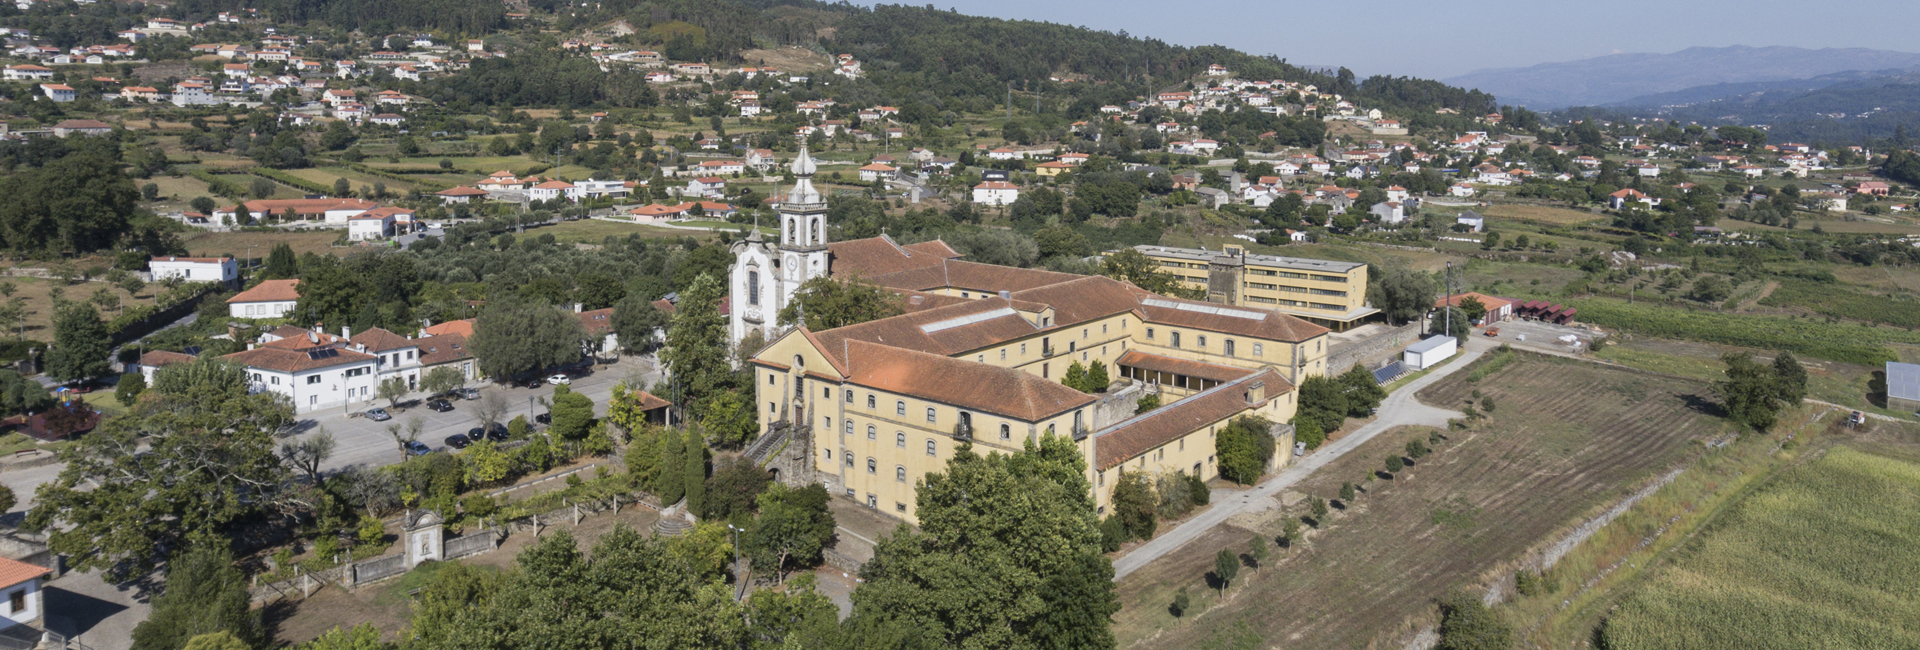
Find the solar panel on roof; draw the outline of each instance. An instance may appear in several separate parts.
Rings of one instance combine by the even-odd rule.
[[[309,350],[307,354],[311,360],[322,360],[338,357],[338,350],[333,348],[323,348],[319,349]]]

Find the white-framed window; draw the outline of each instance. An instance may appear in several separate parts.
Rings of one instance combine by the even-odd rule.
[[[896,465],[896,480],[900,482],[905,482],[907,479],[907,469],[902,465]]]
[[[907,438],[905,432],[896,432],[896,447],[905,449]]]
[[[905,416],[906,406],[904,401],[896,400],[896,415],[901,416]]]
[[[876,396],[870,393],[867,397],[867,408],[872,409],[876,408]]]
[[[1255,342],[1252,347],[1252,352],[1255,357],[1260,357],[1264,356],[1263,343]]]
[[[854,433],[854,429],[855,425],[850,419],[844,421],[844,433],[850,435]]]
[[[311,385],[316,385],[321,383],[322,377],[316,374],[306,377],[306,384]]]
[[[999,428],[1000,436],[1001,440],[1007,440],[1011,438],[1011,433],[1010,424],[1002,423]]]
[[[873,425],[869,425],[867,428],[867,436],[869,440],[873,440],[877,439],[877,428]]]
[[[871,474],[877,473],[877,463],[876,459],[869,457],[867,460],[867,471]]]
[[[937,456],[937,449],[936,442],[932,439],[928,439],[926,442],[926,454],[929,456]]]
[[[932,407],[926,408],[926,420],[930,423],[936,422],[936,409]]]

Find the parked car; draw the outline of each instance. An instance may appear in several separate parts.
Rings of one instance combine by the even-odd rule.
[[[545,379],[537,376],[528,379],[518,385],[530,389],[539,388],[546,385]]]
[[[562,373],[552,375],[546,378],[546,383],[557,385],[566,385],[571,383],[571,378],[566,374]]]
[[[507,426],[497,422],[488,427],[485,434],[487,438],[496,442],[506,442],[509,438],[509,432]]]
[[[455,449],[463,449],[469,446],[472,442],[471,436],[464,434],[455,434],[448,436],[445,440],[445,444],[449,447]]]
[[[386,421],[392,419],[392,415],[383,408],[373,408],[365,412],[366,417],[374,421]]]
[[[421,456],[432,453],[432,449],[425,444],[418,441],[410,441],[405,445],[408,454],[412,456]]]
[[[448,399],[435,399],[427,402],[426,405],[429,409],[438,412],[448,412],[454,410],[454,407]]]
[[[480,394],[478,390],[471,388],[461,388],[453,390],[452,394],[464,400],[476,400],[480,399]]]

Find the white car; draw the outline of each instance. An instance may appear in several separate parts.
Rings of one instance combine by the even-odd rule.
[[[567,385],[571,383],[571,379],[566,374],[555,374],[546,379],[547,383],[554,385]]]

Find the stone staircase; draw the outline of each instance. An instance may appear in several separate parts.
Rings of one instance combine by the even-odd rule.
[[[797,432],[801,435],[807,435],[809,427],[804,426],[796,428],[789,423],[781,422],[770,426],[768,433],[762,436],[751,443],[743,450],[743,457],[757,464],[764,466],[773,456]]]
[[[683,503],[667,507],[661,511],[661,515],[651,529],[654,533],[662,537],[676,537],[684,535],[693,529],[694,525],[682,511]]]

